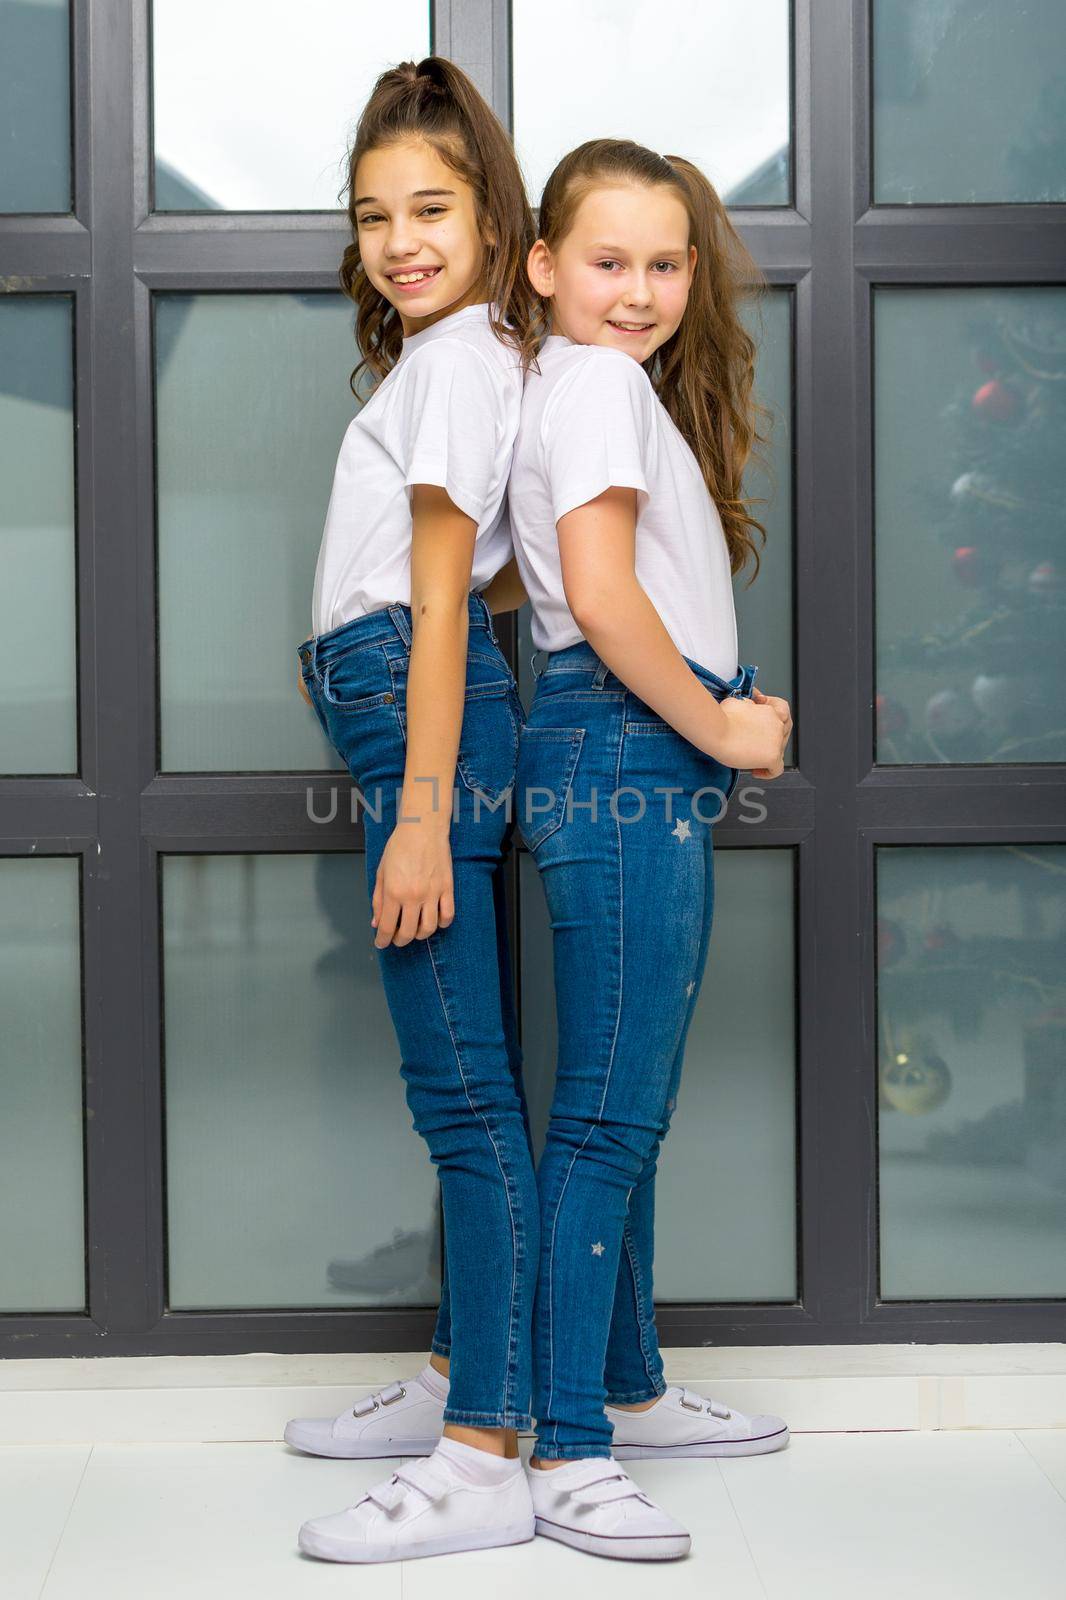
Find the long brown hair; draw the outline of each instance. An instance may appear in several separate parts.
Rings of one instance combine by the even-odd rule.
[[[358,122],[354,142],[348,154],[345,194],[352,235],[339,271],[340,286],[356,305],[356,340],[363,357],[351,375],[351,389],[364,366],[379,380],[394,366],[401,352],[403,333],[399,313],[368,279],[360,257],[354,201],[356,165],[366,153],[406,139],[423,138],[473,190],[483,247],[482,284],[486,301],[498,308],[498,317],[490,311],[490,324],[497,337],[516,348],[525,367],[537,346],[540,306],[525,275],[525,260],[537,235],[519,167],[506,131],[466,74],[448,59],[432,55],[418,62],[404,61],[380,75]]]
[[[629,140],[597,139],[577,147],[559,162],[545,185],[539,213],[539,235],[554,253],[568,233],[580,202],[597,186],[623,183],[673,188],[689,216],[689,242],[697,248],[697,262],[684,316],[677,330],[645,365],[659,397],[695,455],[708,490],[719,510],[734,575],[753,559],[752,582],[761,565],[753,530],[765,541],[766,530],[749,509],[757,502],[742,495],[742,474],[749,457],[764,459],[757,447],[767,441],[758,424],[770,421],[770,413],[753,398],[756,345],[740,321],[739,308],[743,298],[759,299],[766,281],[729,220],[725,206],[701,170],[680,156],[662,156]]]

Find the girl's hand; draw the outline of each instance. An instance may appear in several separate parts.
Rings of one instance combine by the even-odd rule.
[[[387,841],[378,869],[372,900],[372,927],[376,928],[375,947],[381,949],[392,943],[402,947],[415,938],[424,939],[439,928],[449,927],[455,916],[451,854],[447,830],[431,819],[399,822]]]
[[[786,748],[793,726],[790,709],[788,703],[785,699],[772,695],[768,696],[759,689],[753,686],[752,691],[752,697],[756,702],[770,704],[777,710],[778,714],[787,725],[788,731],[785,742]],[[770,778],[781,774],[778,772],[769,772],[766,768],[751,769],[753,777]]]
[[[730,726],[725,743],[712,753],[724,764],[743,770],[750,770],[754,776],[771,780],[784,772],[783,754],[792,730],[792,719],[787,702],[778,697],[767,696],[755,688],[750,699],[733,696],[718,703]]]

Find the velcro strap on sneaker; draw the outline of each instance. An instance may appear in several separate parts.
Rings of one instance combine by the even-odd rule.
[[[729,1419],[733,1414],[729,1408],[713,1400],[706,1400],[698,1394],[682,1386],[680,1390],[680,1403],[686,1409],[699,1412],[705,1410],[710,1414],[723,1419]]]
[[[404,1397],[406,1393],[405,1387],[395,1381],[384,1389],[362,1399],[356,1402],[352,1409],[352,1415],[358,1419],[371,1414],[381,1406],[387,1406]]]
[[[395,1475],[399,1482],[415,1489],[431,1503],[439,1500],[448,1492],[452,1485],[448,1478],[435,1467],[427,1457],[405,1464]]]
[[[395,1475],[391,1480],[375,1486],[366,1492],[363,1498],[372,1502],[387,1512],[391,1512],[401,1503],[407,1492],[407,1486]]]
[[[576,1505],[589,1509],[631,1498],[638,1498],[650,1504],[647,1497],[624,1472],[596,1479],[571,1491],[571,1498]]]
[[[433,1503],[442,1498],[450,1486],[448,1480],[426,1460],[418,1460],[408,1464],[394,1474],[391,1479],[371,1488],[364,1497],[390,1513],[396,1509],[406,1497],[410,1490],[414,1490],[426,1500]]]

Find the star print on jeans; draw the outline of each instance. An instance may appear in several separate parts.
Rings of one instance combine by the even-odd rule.
[[[677,837],[679,841],[683,841],[687,839],[691,836],[690,825],[686,819],[678,818],[675,827],[672,831],[673,836]]]
[[[599,1241],[592,1244],[591,1248],[592,1254],[600,1258],[604,1253],[605,1247],[603,1243]]]

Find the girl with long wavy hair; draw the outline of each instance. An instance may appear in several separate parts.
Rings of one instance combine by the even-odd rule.
[[[512,560],[505,493],[538,308],[523,271],[535,231],[518,166],[505,131],[468,78],[449,60],[431,57],[384,72],[361,115],[349,161],[348,210],[353,236],[341,266],[341,284],[355,304],[358,350],[375,387],[341,442],[315,578],[311,635],[299,648],[301,681],[323,728],[357,784],[365,830],[365,863],[380,970],[400,1050],[409,1108],[440,1175],[447,1254],[446,1278],[429,1366],[330,1418],[295,1418],[285,1430],[288,1443],[310,1454],[351,1458],[417,1457],[342,1512],[310,1519],[300,1528],[300,1549],[328,1560],[372,1562],[518,1542],[534,1535],[532,1506],[515,1433],[530,1422],[530,1326],[538,1253],[538,1206],[518,1051],[498,867],[514,822],[510,804],[523,711],[483,591]]]
[[[597,1554],[627,1559],[671,1559],[689,1550],[689,1533],[636,1486],[620,1459],[748,1454],[780,1448],[789,1437],[780,1417],[750,1417],[664,1381],[652,1300],[654,1182],[658,1152],[676,1105],[685,1041],[702,980],[713,911],[712,831],[744,767],[767,781],[780,774],[792,722],[787,702],[754,689],[755,667],[739,665],[731,577],[756,556],[757,523],[743,497],[740,474],[759,435],[752,386],[755,349],[739,318],[740,302],[759,276],[710,182],[690,161],[604,138],[567,154],[547,181],[527,269],[550,317],[550,330],[527,381],[508,495],[518,569],[532,606],[533,643],[547,656],[520,741],[517,822],[539,871],[551,918],[558,1027],[557,1077],[544,1151],[540,1160],[541,1254],[534,1315],[532,1408],[538,1427],[530,1475],[538,1532]]]

